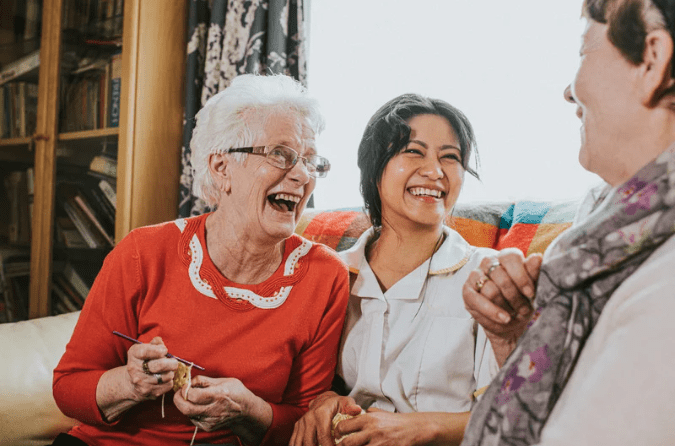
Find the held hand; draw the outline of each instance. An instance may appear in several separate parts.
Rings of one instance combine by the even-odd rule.
[[[174,402],[179,411],[189,417],[194,425],[205,431],[212,431],[222,427],[227,427],[242,438],[256,443],[261,440],[272,421],[272,410],[270,405],[251,392],[240,380],[233,378],[212,378],[200,375],[193,378],[187,401],[184,397],[184,391],[187,385],[174,395]]]
[[[447,424],[445,419],[439,424],[436,419],[437,414],[423,413],[393,413],[373,408],[369,408],[366,414],[342,421],[337,424],[335,431],[336,438],[347,434],[340,442],[340,446],[360,446],[364,445],[375,446],[395,445],[406,446],[435,444],[439,440],[444,444],[459,444],[460,439],[450,439],[441,433],[443,424]],[[466,421],[461,426],[462,433]],[[439,414],[442,415],[460,415],[458,414]],[[463,416],[467,421],[469,416]]]
[[[126,367],[128,382],[131,387],[131,392],[136,401],[153,400],[171,390],[174,373],[178,366],[177,360],[165,357],[168,351],[160,337],[156,337],[149,343],[131,345],[128,351],[128,361]]]
[[[318,444],[322,446],[332,446],[334,443],[331,433],[333,417],[338,413],[353,415],[357,415],[361,413],[362,409],[355,402],[353,398],[339,395],[329,391],[319,396],[310,403],[308,412],[302,418],[296,422],[294,430],[289,446],[315,446]]]
[[[483,259],[478,269],[471,272],[463,288],[463,296],[466,309],[485,330],[500,364],[510,352],[525,329],[533,313],[532,301],[543,257],[539,254],[532,254],[526,259],[518,249],[510,248],[500,252],[496,258],[491,257]]]

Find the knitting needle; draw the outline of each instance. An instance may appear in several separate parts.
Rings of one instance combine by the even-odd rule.
[[[198,369],[203,371],[206,370],[202,367],[196,364],[183,359],[178,357],[171,354],[167,354],[166,357],[175,359],[178,361],[190,366],[190,365],[193,366]],[[142,344],[142,342],[123,334],[116,331],[112,331],[113,334],[135,343],[138,344]]]

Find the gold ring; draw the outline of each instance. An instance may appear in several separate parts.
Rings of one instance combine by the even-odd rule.
[[[157,380],[157,384],[159,385],[164,383],[163,382],[162,377],[160,373],[155,373],[154,376]]]
[[[489,279],[488,277],[484,276],[482,276],[476,283],[475,287],[477,292],[479,292],[480,293],[482,289]]]
[[[487,277],[490,278],[490,274],[497,268],[502,265],[498,262],[500,261],[494,261],[490,266],[487,271],[486,274]]]
[[[147,359],[145,359],[142,364],[142,368],[144,372],[144,373],[149,375],[153,373],[149,370],[148,364],[149,360]]]

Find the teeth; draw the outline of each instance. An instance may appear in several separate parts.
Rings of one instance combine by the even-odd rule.
[[[279,193],[275,195],[275,199],[278,200],[282,200],[289,201],[294,203],[298,203],[300,201],[300,197],[295,196],[287,194]]]
[[[415,188],[411,188],[410,191],[411,194],[417,196],[424,195],[431,196],[437,198],[442,198],[443,193],[441,191],[432,189],[417,187]]]

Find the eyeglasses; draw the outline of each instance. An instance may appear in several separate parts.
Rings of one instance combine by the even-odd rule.
[[[325,178],[330,168],[330,162],[326,158],[317,155],[301,156],[292,148],[279,144],[272,145],[238,148],[231,149],[226,151],[228,153],[247,153],[257,155],[265,156],[267,161],[274,166],[286,170],[293,168],[297,163],[298,159],[302,159],[310,176],[317,178]]]

